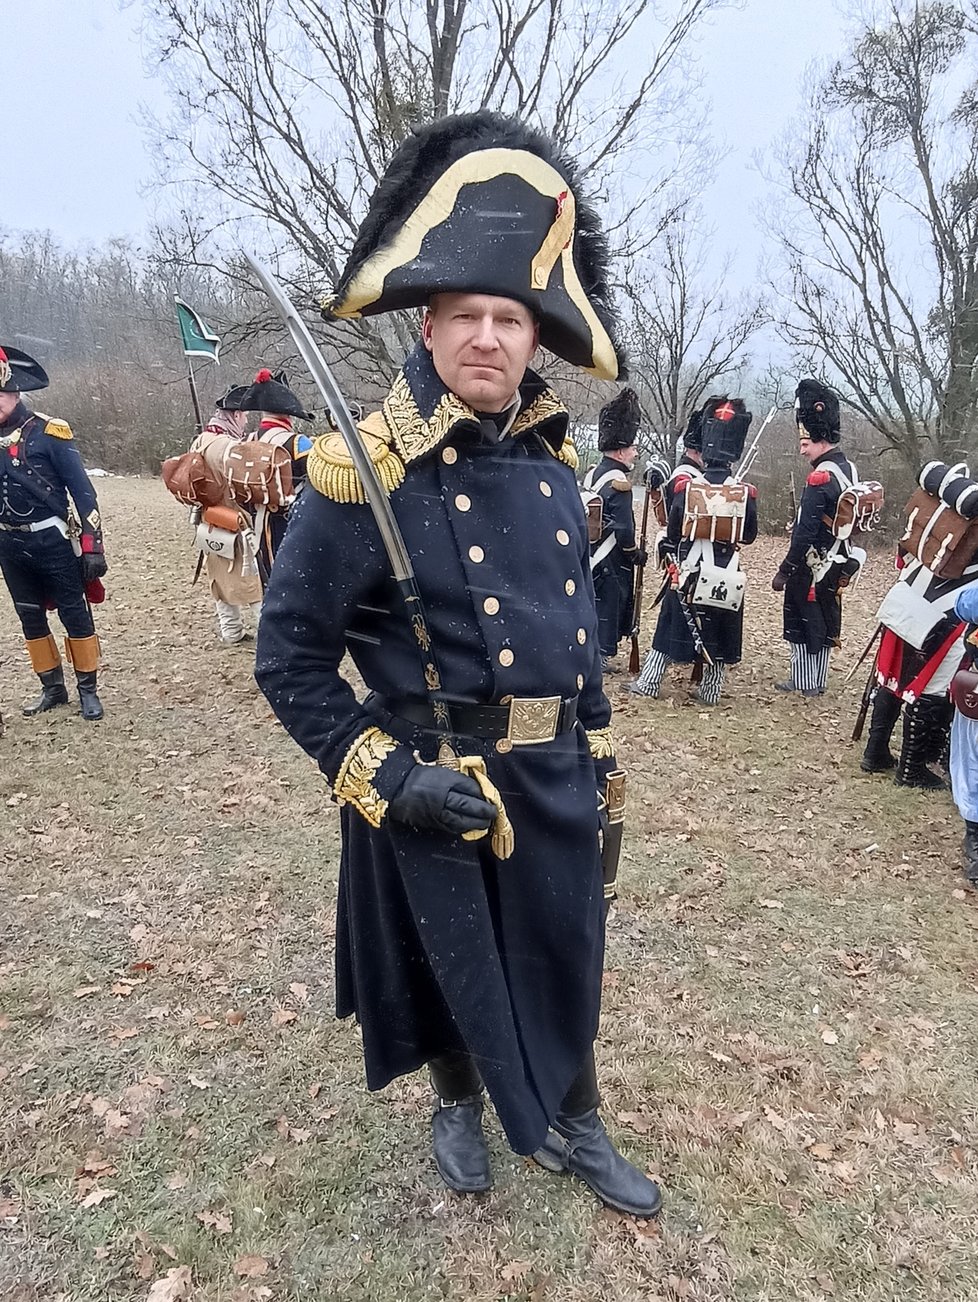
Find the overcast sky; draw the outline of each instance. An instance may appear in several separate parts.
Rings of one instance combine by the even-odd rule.
[[[139,0],[0,0],[5,54],[3,88],[5,179],[0,196],[0,227],[7,230],[48,229],[63,243],[99,242],[110,236],[142,237],[150,225],[154,209],[153,168],[139,121],[139,107],[163,108],[163,90],[151,74],[138,32],[143,9]],[[813,59],[826,59],[840,51],[845,37],[833,0],[746,0],[741,9],[719,14],[701,34],[697,48],[714,108],[713,131],[730,149],[722,187],[714,194],[714,219],[720,242],[736,251],[736,279],[741,282],[750,279],[762,249],[751,207],[764,188],[750,169],[753,151],[766,149],[801,104],[805,70]],[[745,169],[731,185],[736,168]]]

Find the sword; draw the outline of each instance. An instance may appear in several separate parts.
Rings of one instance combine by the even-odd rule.
[[[443,734],[439,740],[448,746],[453,732],[449,704],[440,697],[441,679],[425,612],[410,556],[380,477],[363,443],[347,404],[319,348],[302,318],[272,274],[245,252],[244,257],[281,318],[330,411],[364,487],[366,498],[392,566],[394,579],[406,608],[420,658],[427,695],[437,723]]]

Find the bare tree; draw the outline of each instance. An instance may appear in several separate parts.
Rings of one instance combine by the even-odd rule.
[[[220,238],[272,242],[281,272],[307,302],[335,284],[371,193],[397,146],[412,126],[448,113],[485,107],[509,111],[544,127],[577,158],[593,191],[608,194],[609,178],[628,156],[630,176],[637,183],[630,199],[643,211],[642,224],[614,223],[618,243],[632,250],[645,246],[658,229],[665,186],[688,162],[683,143],[695,133],[696,117],[673,78],[693,29],[725,0],[673,0],[673,16],[657,28],[653,0],[621,0],[596,6],[587,0],[299,0],[147,0],[148,22],[172,96],[173,114],[154,128],[163,172],[185,200],[176,258],[221,248]],[[389,380],[416,334],[416,321],[407,314],[331,326],[329,338],[338,356],[361,374]],[[629,58],[640,41],[645,58]]]
[[[866,27],[847,58],[836,65],[820,86],[801,149],[787,148],[782,158],[782,176],[792,203],[790,214],[771,223],[780,247],[783,274],[775,286],[784,305],[778,317],[782,336],[806,362],[841,382],[844,396],[909,466],[917,466],[930,449],[948,458],[978,449],[978,100],[974,72],[978,44],[974,5],[888,0],[884,23]]]
[[[708,247],[710,236],[701,228],[702,214],[693,208],[669,225],[656,250],[658,256],[637,261],[625,285],[628,304],[627,331],[632,379],[654,432],[650,445],[673,458],[680,434],[685,430],[690,415],[712,391],[736,384],[750,360],[746,347],[766,320],[765,306],[757,295],[729,296],[724,290],[729,264],[712,273],[709,268]]]

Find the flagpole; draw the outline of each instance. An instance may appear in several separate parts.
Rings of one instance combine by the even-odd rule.
[[[203,424],[202,415],[193,367],[192,359],[189,355],[187,359],[188,367],[188,378],[193,404],[196,420],[196,433],[199,434],[203,431]]]

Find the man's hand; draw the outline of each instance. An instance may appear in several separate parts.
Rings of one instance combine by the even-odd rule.
[[[783,592],[788,577],[780,568],[776,573],[772,580],[771,586],[773,591],[778,592]]]
[[[80,559],[83,584],[87,584],[97,579],[101,579],[107,572],[108,566],[103,553],[99,552],[83,552]]]
[[[643,547],[639,546],[634,549],[632,557],[634,567],[642,568],[647,564],[648,558],[648,551]]]
[[[388,817],[415,827],[443,831],[457,836],[470,831],[489,829],[497,815],[496,806],[482,798],[478,784],[471,778],[444,767],[419,764],[409,772],[398,792],[389,803]]]

